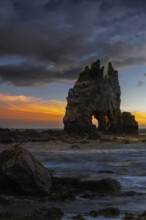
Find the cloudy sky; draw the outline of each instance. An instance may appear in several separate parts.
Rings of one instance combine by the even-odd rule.
[[[0,0],[0,127],[19,128],[25,127],[43,128],[62,127],[62,118],[65,110],[66,100],[68,89],[72,86],[85,65],[89,64],[98,58],[100,58],[103,64],[110,60],[119,72],[119,79],[121,87],[122,97],[121,107],[123,111],[130,111],[134,113],[141,126],[146,126],[146,12],[146,0],[44,0]]]

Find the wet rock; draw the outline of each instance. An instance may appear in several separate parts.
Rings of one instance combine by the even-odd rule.
[[[92,63],[90,68],[86,67],[84,71],[80,73],[79,77],[73,88],[70,89],[68,94],[66,112],[63,120],[64,124],[64,130],[68,133],[87,133],[91,134],[92,139],[99,138],[95,135],[96,131],[96,126],[92,124],[92,117],[98,120],[98,130],[100,131],[112,133],[138,133],[138,124],[135,119],[133,115],[129,112],[121,112],[120,107],[121,98],[120,100],[121,92],[118,77],[118,73],[112,66],[110,62],[108,63],[107,72],[104,71],[104,67],[100,67],[100,62],[98,59],[96,62]],[[94,134],[92,137],[92,133]]]
[[[97,211],[95,210],[91,210],[93,211],[90,211],[88,215],[95,218],[96,217],[99,215],[98,209]]]
[[[98,214],[103,216],[106,217],[115,217],[119,215],[120,214],[120,210],[117,208],[110,207],[108,208],[98,210]]]
[[[132,191],[125,191],[127,192],[123,192],[118,195],[120,196],[137,196],[146,195],[144,193]]]
[[[126,213],[124,217],[124,220],[146,220],[146,211],[143,212],[143,213],[137,216],[136,216],[132,213]]]
[[[114,194],[115,193],[119,193],[121,190],[121,185],[119,181],[115,179],[111,178],[106,178],[102,179],[98,181],[84,181],[82,182],[82,186],[84,189],[100,193],[110,194],[110,193]]]
[[[124,220],[135,220],[135,218],[134,214],[130,213],[126,213],[124,217]]]
[[[128,173],[128,170],[124,168],[117,170],[116,173],[122,175],[124,175]]]
[[[42,208],[37,210],[33,213],[27,214],[19,214],[10,212],[6,212],[0,213],[0,219],[7,220],[11,220],[9,219],[15,220],[13,219],[18,220],[38,220],[43,219],[56,220],[60,220],[63,216],[64,215],[63,211],[59,208],[52,207],[50,208]]]
[[[77,215],[72,218],[75,220],[85,220],[85,218],[80,214]]]
[[[33,195],[35,196],[48,195],[50,194],[50,189],[52,182],[52,177],[48,170],[44,167],[35,159],[33,155],[23,148],[17,145],[16,145],[11,148],[11,149],[3,151],[0,155],[0,190],[5,192],[22,194]]]
[[[60,189],[53,190],[53,192],[51,192],[50,197],[51,200],[56,201],[61,201],[74,200],[75,198],[75,196],[71,193],[73,192],[69,192],[71,191],[63,187],[58,188]]]
[[[110,207],[106,208],[97,210],[94,210],[90,211],[88,215],[92,217],[102,216],[107,217],[114,217],[119,216],[120,212],[121,211],[117,208]]]
[[[97,197],[97,193],[93,193],[89,192],[91,193],[86,193],[81,196],[81,198],[92,199]]]
[[[144,220],[146,219],[146,211],[143,212],[143,213],[138,216],[138,218],[140,218],[141,220],[145,219]]]
[[[113,174],[114,172],[115,171],[107,170],[101,170],[97,172],[100,174],[104,173],[107,174],[105,173],[109,174]]]
[[[121,187],[120,182],[112,178],[106,178],[99,180],[88,180],[82,181],[78,178],[72,178],[64,177],[62,178],[53,178],[53,182],[52,186],[51,191],[58,195],[62,194],[62,192],[67,193],[65,194],[70,196],[68,198],[72,197],[74,195],[85,193],[88,191],[89,191],[96,194],[116,194],[120,192],[121,191]],[[91,195],[90,193],[89,197]],[[95,196],[94,194],[93,196]]]
[[[39,210],[38,210],[33,214],[29,217],[26,217],[26,219],[43,219],[45,218],[51,220],[60,220],[63,216],[64,215],[63,211],[59,208],[52,207],[50,208],[42,208]]]

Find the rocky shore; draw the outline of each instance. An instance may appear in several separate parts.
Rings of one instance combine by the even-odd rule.
[[[88,143],[93,140],[97,140],[101,142],[126,142],[124,143],[133,142],[146,142],[146,132],[142,130],[139,130],[139,134],[110,134],[106,134],[102,132],[99,132],[98,130],[91,133],[87,133],[79,134],[73,133],[69,134],[64,131],[65,130],[45,129],[5,129],[1,128],[0,131],[0,143],[5,144],[13,144],[17,143],[18,144],[22,143],[37,142],[53,142],[55,143],[59,141],[63,143],[68,143],[72,144],[79,143]]]
[[[127,197],[132,199],[136,196],[142,197],[144,193],[133,191],[122,191],[122,183],[116,178],[112,178],[113,170],[99,170],[99,174],[108,174],[108,176],[97,180],[92,179],[88,180],[75,176],[76,177],[59,177],[54,175],[53,172],[47,169],[36,159],[34,155],[27,150],[24,146],[32,144],[43,143],[48,145],[53,143],[60,145],[61,144],[68,147],[72,150],[80,149],[82,145],[85,148],[94,142],[98,145],[99,148],[108,143],[109,147],[116,143],[120,144],[121,143],[127,144],[134,143],[144,143],[146,140],[146,135],[122,135],[118,136],[101,134],[97,132],[96,135],[90,135],[84,134],[82,137],[78,136],[72,136],[67,134],[61,130],[44,130],[40,131],[34,130],[16,130],[0,129],[1,150],[7,146],[5,150],[0,153],[0,219],[48,219],[52,220],[69,219],[83,220],[89,217],[95,219],[100,219],[100,215],[110,219],[111,218],[116,217],[120,219],[131,220],[142,220],[146,219],[146,211],[140,214],[130,213],[121,214],[121,209],[113,206],[104,207],[100,209],[85,210],[80,213],[70,213],[71,218],[66,218],[66,210],[58,204],[70,203],[77,200],[77,198],[82,199],[87,199],[90,203],[90,199],[99,198],[120,198]],[[10,142],[5,140],[11,140]]]

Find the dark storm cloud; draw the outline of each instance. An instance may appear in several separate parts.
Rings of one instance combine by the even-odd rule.
[[[61,79],[73,79],[82,69],[84,65],[89,64],[95,59],[100,58],[104,62],[110,60],[118,67],[130,65],[144,64],[146,61],[145,55],[146,45],[146,31],[145,33],[146,19],[145,10],[146,6],[146,2],[141,0],[138,1],[132,0],[86,0],[79,1],[75,0],[0,0],[0,56],[5,56],[12,55],[26,57],[33,60],[33,65],[28,63],[12,66],[0,66],[0,77],[3,82],[8,82],[18,86],[25,85],[36,85]],[[47,69],[47,64],[52,63],[54,68],[50,70]],[[72,75],[69,74],[71,69],[73,68]],[[40,66],[38,63],[42,63]]]
[[[66,78],[67,75],[68,77],[67,79],[73,80],[76,75],[77,72],[79,72],[79,69],[77,68],[73,68],[67,69],[63,71],[60,71],[47,68],[45,65],[38,65],[34,64],[24,63],[25,64],[16,65],[12,65],[0,66],[0,81],[1,83],[6,82],[9,84],[12,84],[16,86],[41,86],[44,84],[53,83],[51,82],[60,81],[64,81]]]

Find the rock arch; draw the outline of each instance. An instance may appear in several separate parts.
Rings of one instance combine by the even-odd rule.
[[[121,100],[120,98],[121,94],[117,71],[113,69],[112,65],[109,61],[108,65],[107,72],[104,71],[104,66],[100,67],[100,60],[98,60],[90,65],[91,67],[86,66],[83,72],[81,72],[78,79],[73,88],[69,89],[69,93],[68,93],[66,110],[65,115],[63,120],[64,124],[64,130],[69,133],[72,132],[76,133],[83,132],[91,132],[95,130],[96,126],[92,124],[92,115],[97,119],[99,124],[98,129],[102,131],[108,131],[116,133],[138,133],[138,124],[135,120],[134,116],[127,112],[121,112],[120,108],[120,104]]]

